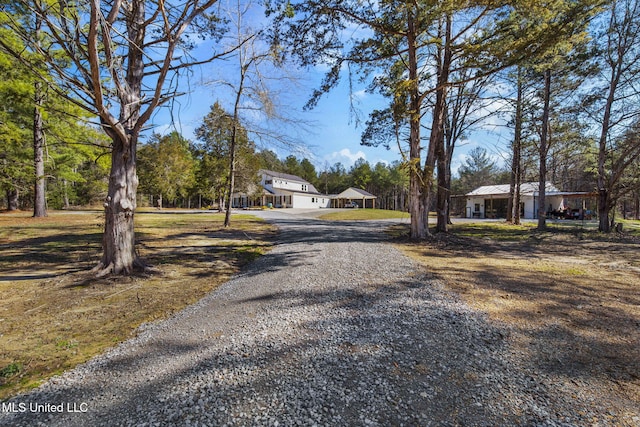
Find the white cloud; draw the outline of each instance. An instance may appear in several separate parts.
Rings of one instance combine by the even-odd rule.
[[[345,168],[351,167],[357,160],[361,158],[366,160],[366,155],[363,151],[359,150],[353,154],[349,148],[345,148],[338,151],[333,152],[330,154],[325,156],[323,159],[333,165],[338,162],[342,163]]]
[[[452,157],[451,168],[451,172],[452,176],[458,176],[459,170],[459,169],[462,165],[466,163],[466,160],[468,156],[466,153],[461,153],[453,158]]]
[[[368,95],[365,89],[361,89],[353,93],[352,96],[353,99],[361,100],[365,98]]]

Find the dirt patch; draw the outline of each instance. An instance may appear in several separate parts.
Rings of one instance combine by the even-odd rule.
[[[623,425],[632,425],[640,419],[640,260],[640,244],[637,237],[616,235],[608,236],[592,232],[556,230],[540,233],[524,228],[511,228],[511,238],[502,226],[475,229],[471,226],[454,226],[450,234],[438,237],[425,244],[403,244],[402,249],[425,266],[430,275],[443,282],[473,307],[486,313],[508,331],[509,342],[520,363],[534,375],[541,377],[568,399],[592,400],[611,409],[612,419],[599,421]]]
[[[153,269],[149,272],[132,276],[97,279],[88,272],[99,260],[101,253],[102,214],[95,213],[71,214],[54,212],[42,219],[29,218],[26,213],[0,216],[0,354],[0,398],[5,398],[18,392],[36,386],[49,377],[83,362],[131,336],[139,325],[164,318],[198,300],[225,281],[243,266],[266,251],[275,231],[271,226],[253,217],[234,217],[231,229],[222,228],[222,215],[212,214],[140,214],[135,218],[138,253]]]

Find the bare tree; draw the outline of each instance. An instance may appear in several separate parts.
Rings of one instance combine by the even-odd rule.
[[[0,39],[0,46],[37,72],[39,63],[45,63],[56,82],[47,81],[45,76],[39,74],[49,87],[98,117],[101,125],[112,141],[112,163],[107,196],[105,200],[105,223],[102,259],[94,270],[99,275],[131,273],[135,266],[143,266],[135,251],[134,218],[138,180],[136,169],[136,148],[141,133],[157,108],[176,96],[178,77],[188,68],[220,57],[226,53],[213,51],[206,59],[194,59],[189,52],[195,44],[191,41],[194,36],[212,39],[215,44],[224,28],[223,23],[211,9],[219,0],[188,0],[181,2],[167,2],[160,0],[123,0],[101,1],[57,0],[45,2],[34,0],[16,0],[11,7],[27,10],[41,22],[41,32],[46,35],[46,43],[39,43],[20,21],[10,20],[5,24],[21,38],[28,51],[19,50]]]
[[[605,16],[609,20],[604,22],[606,30],[602,36],[594,38],[598,46],[601,69],[600,77],[604,84],[599,85],[591,100],[595,101],[591,115],[599,125],[597,170],[598,174],[598,204],[599,230],[603,232],[611,232],[612,220],[611,215],[616,203],[617,191],[625,170],[640,154],[640,145],[628,130],[637,124],[640,113],[638,106],[640,95],[636,82],[640,74],[640,3],[636,0],[612,1]]]
[[[280,130],[274,130],[268,123],[279,123],[278,128],[301,129],[306,125],[303,121],[293,120],[291,114],[283,114],[275,87],[284,85],[289,88],[297,83],[295,77],[287,73],[279,56],[275,54],[271,47],[264,39],[264,29],[253,28],[248,14],[255,6],[252,1],[230,0],[227,12],[229,21],[235,33],[231,37],[231,46],[238,46],[231,59],[235,62],[222,80],[213,84],[221,84],[231,91],[232,105],[230,112],[232,129],[229,147],[229,173],[227,181],[226,205],[224,226],[229,227],[231,218],[232,200],[236,182],[238,146],[240,142],[240,136],[245,133],[258,142],[281,145],[289,149],[294,148],[300,145],[295,139],[287,136]],[[253,121],[250,116],[259,118]]]

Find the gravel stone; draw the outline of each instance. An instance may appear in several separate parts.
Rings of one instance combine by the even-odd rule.
[[[484,314],[474,311],[386,241],[385,222],[326,222],[269,210],[260,214],[281,227],[280,239],[274,249],[210,295],[167,320],[141,327],[138,336],[29,392],[2,403],[0,425],[7,426],[291,426],[469,426],[528,425],[540,426],[615,425],[616,417],[587,396],[566,396],[560,387],[551,387],[542,374],[526,371],[519,362],[521,356],[509,346],[509,329],[489,322]],[[30,411],[29,404],[65,405],[62,412]]]

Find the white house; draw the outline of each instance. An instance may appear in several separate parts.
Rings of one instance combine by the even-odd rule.
[[[233,207],[240,208],[259,206],[267,206],[289,208],[313,208],[330,207],[331,203],[331,197],[320,193],[316,189],[312,184],[300,177],[288,174],[266,170],[260,170],[260,184],[263,189],[255,191],[251,194],[243,193],[235,193],[233,199]]]
[[[466,218],[506,218],[510,191],[510,185],[492,185],[479,187],[466,195]],[[582,198],[582,215],[584,215],[584,209],[585,201],[590,195],[584,192],[561,192],[552,184],[547,181],[545,189],[545,196],[546,212],[550,213],[563,212],[570,208],[568,199]],[[520,188],[521,198],[521,217],[525,219],[537,219],[539,188],[539,183],[535,182],[522,183]]]
[[[260,187],[251,190],[247,193],[234,193],[232,204],[233,208],[245,208],[261,206],[269,206],[279,208],[321,208],[355,206],[362,207],[374,207],[376,197],[363,190],[350,188],[337,195],[326,195],[319,192],[311,183],[298,176],[266,170],[260,170]]]

